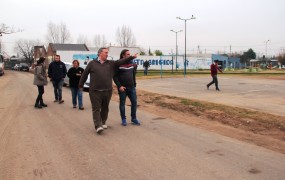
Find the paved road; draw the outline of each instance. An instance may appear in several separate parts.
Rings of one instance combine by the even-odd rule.
[[[84,102],[86,110],[82,111],[72,108],[69,89],[65,87],[63,91],[65,103],[61,105],[53,103],[53,96],[51,84],[46,88],[44,98],[49,107],[41,110],[33,108],[34,99],[37,93],[36,88],[32,84],[32,74],[27,73],[6,71],[5,75],[0,78],[0,91],[0,176],[0,180],[21,179],[95,179],[101,180],[114,179],[139,179],[143,180],[150,179],[177,179],[181,180],[198,179],[285,179],[285,155],[209,132],[186,125],[175,122],[169,119],[159,120],[157,116],[138,110],[138,116],[143,121],[140,127],[129,125],[125,128],[119,124],[118,104],[114,102],[110,103],[109,129],[105,131],[103,135],[96,135],[91,118],[91,111],[87,93],[84,93]]]
[[[213,84],[208,91],[206,88],[206,84],[208,84],[211,79],[210,77],[206,76],[197,77],[197,76],[186,78],[169,78],[141,80],[138,80],[138,88],[149,91],[168,95],[188,98],[206,101],[228,105],[238,107],[245,107],[247,108],[261,111],[275,114],[285,116],[285,90],[285,84],[284,80],[269,80],[257,79],[233,76],[226,75],[228,76],[221,75],[219,78],[219,86],[221,90],[220,92],[216,91]]]

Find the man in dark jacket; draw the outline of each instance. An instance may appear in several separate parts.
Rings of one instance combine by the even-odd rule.
[[[218,66],[218,60],[214,60],[214,62],[211,66],[210,65],[211,75],[213,79],[208,85],[207,83],[207,88],[209,91],[209,87],[213,84],[215,83],[216,90],[219,91],[220,91],[219,87],[218,86],[218,81],[217,74],[219,70],[222,74],[223,73],[222,71]]]
[[[121,65],[119,67],[116,74],[113,79],[115,83],[117,86],[120,99],[120,104],[119,106],[122,123],[123,127],[127,125],[125,112],[125,108],[126,96],[127,98],[127,95],[131,102],[131,122],[136,125],[140,125],[140,123],[137,119],[136,114],[137,106],[136,85],[136,79],[135,74],[136,76],[137,65],[131,62],[130,63]],[[120,59],[126,58],[130,57],[130,51],[126,49],[122,50],[122,51],[120,55]]]
[[[82,98],[82,92],[79,88],[79,81],[84,70],[83,68],[79,67],[79,62],[78,60],[74,60],[73,63],[73,67],[69,69],[67,75],[69,78],[69,85],[71,90],[72,96],[73,109],[74,108],[76,108],[77,104],[77,97],[78,99],[79,109],[82,110],[84,110]]]
[[[107,129],[106,121],[108,117],[109,105],[110,100],[112,95],[112,80],[115,72],[121,64],[125,64],[137,57],[137,54],[128,58],[115,61],[111,60],[107,60],[108,54],[108,48],[100,48],[98,52],[98,56],[97,60],[89,62],[83,73],[79,83],[79,87],[83,89],[83,85],[87,79],[90,73],[90,81],[89,94],[92,105],[93,119],[96,131],[99,135],[104,129]]]
[[[64,83],[64,79],[66,75],[67,71],[65,64],[61,61],[60,62],[60,57],[59,55],[55,55],[55,61],[51,62],[48,69],[48,76],[51,80],[53,84],[54,90],[55,99],[54,102],[59,102],[59,104],[63,103],[65,101],[63,100],[62,99],[62,87]]]
[[[143,64],[144,70],[144,75],[147,75],[148,73],[148,69],[150,66],[150,64],[148,60],[145,60]]]

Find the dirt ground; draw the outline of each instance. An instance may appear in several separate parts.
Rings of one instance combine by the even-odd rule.
[[[198,127],[246,142],[251,143],[285,154],[285,117],[245,109],[218,104],[181,98],[158,94],[148,92],[141,90],[137,90],[138,102],[139,109],[153,113],[159,116],[158,120],[162,120],[166,118],[172,119],[176,121]],[[112,98],[113,100],[120,101],[116,89]],[[130,106],[130,102],[128,100],[126,105]]]

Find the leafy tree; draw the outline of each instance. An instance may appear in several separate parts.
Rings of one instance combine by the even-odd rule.
[[[153,56],[153,52],[152,54],[150,47],[148,53],[149,56]]]
[[[159,56],[163,55],[162,51],[159,50],[155,50],[154,54],[157,56]]]
[[[246,63],[244,62],[249,63],[249,60],[254,59],[256,59],[256,53],[250,48],[249,50],[243,53],[244,54],[240,56],[241,62],[242,63]]]

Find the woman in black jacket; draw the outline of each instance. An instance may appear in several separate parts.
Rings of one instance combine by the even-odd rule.
[[[83,68],[79,67],[79,62],[78,60],[74,60],[73,63],[73,67],[69,69],[67,75],[69,78],[69,83],[72,95],[72,98],[73,108],[76,108],[77,106],[77,97],[78,99],[79,109],[82,110],[84,110],[82,98],[82,92],[79,88],[79,81],[84,70]]]

